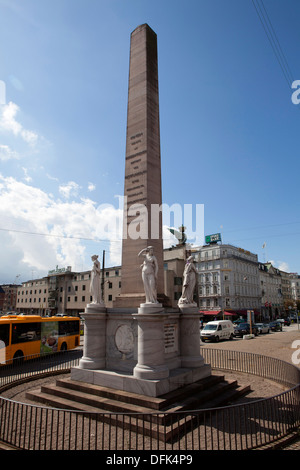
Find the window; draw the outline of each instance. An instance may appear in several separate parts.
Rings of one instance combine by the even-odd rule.
[[[0,337],[3,342],[4,342],[5,346],[8,346],[9,342],[9,331],[10,325],[8,324],[2,324],[4,325],[0,325]]]
[[[112,301],[112,295],[108,295],[108,301]]]
[[[35,322],[33,323],[28,323],[12,324],[12,344],[17,344],[15,343],[34,341],[41,340],[41,323]]]
[[[86,290],[86,286],[84,285],[82,285],[82,290],[85,291]]]
[[[62,336],[67,336],[77,334],[79,334],[79,321],[59,321],[59,335]]]
[[[112,285],[113,287],[112,282],[109,282],[108,284],[108,288],[111,289],[112,289]]]
[[[85,300],[85,296],[82,296],[82,302],[86,301]]]

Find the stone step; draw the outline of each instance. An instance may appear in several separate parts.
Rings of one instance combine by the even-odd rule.
[[[68,379],[58,379],[55,384],[42,386],[40,391],[31,392],[27,394],[28,398],[38,400],[38,395],[43,400],[48,398],[49,403],[60,408],[63,402],[68,409],[71,409],[70,401],[74,409],[78,409],[77,404],[86,405],[87,408],[80,406],[80,410],[119,413],[137,413],[148,414],[154,411],[164,411],[169,413],[190,410],[197,410],[200,408],[207,408],[207,403],[219,397],[224,397],[223,402],[227,400],[226,392],[230,390],[232,396],[238,386],[236,381],[225,381],[223,376],[215,376],[210,379],[203,379],[198,383],[192,384],[178,390],[171,392],[160,398],[142,396],[134,393],[126,393],[113,389],[75,381]]]
[[[119,413],[134,413],[149,414],[149,407],[145,407],[138,404],[134,404],[120,401],[116,399],[109,398],[88,393],[80,390],[70,389],[57,385],[49,385],[41,387],[41,392],[49,395],[53,395],[59,398],[67,399],[77,403],[82,403],[94,408],[94,411],[98,411],[98,409],[105,412]]]
[[[152,409],[153,410],[164,410],[179,400],[183,400],[190,396],[209,388],[216,384],[224,381],[224,376],[218,375],[212,375],[200,381],[175,390],[159,397],[152,397],[110,388],[73,380],[69,379],[58,379],[56,382],[57,386],[65,387],[65,388],[73,390],[80,391],[84,393],[118,401]]]
[[[118,426],[130,431],[139,433],[146,436],[150,436],[163,442],[168,442],[175,439],[183,432],[187,432],[194,426],[201,423],[204,417],[204,408],[190,413],[167,413],[166,415],[161,411],[157,414],[152,411],[142,417],[138,415],[120,414],[114,414],[110,415],[108,411],[99,409],[95,412],[95,407],[87,404],[56,396],[36,390],[38,391],[27,392],[27,396],[36,402],[62,409],[75,410],[88,413],[91,418],[95,415],[95,419],[99,419],[99,413],[101,413],[101,421],[112,426]],[[238,387],[235,389],[229,389],[222,394],[205,403],[205,409],[214,408],[225,405],[229,401],[233,400],[249,391],[249,387]]]
[[[57,380],[58,384],[50,386],[44,386],[40,389],[31,391],[26,394],[30,400],[52,407],[90,413],[90,416],[101,414],[101,421],[150,436],[163,441],[168,441],[183,432],[187,431],[192,426],[200,422],[205,409],[222,406],[249,392],[250,386],[239,387],[235,381],[226,381],[222,380],[217,381],[208,388],[202,384],[204,388],[188,398],[186,389],[180,401],[180,395],[171,392],[172,400],[176,397],[179,402],[172,401],[172,406],[166,401],[166,409],[157,411],[145,406],[138,404],[123,402],[107,397],[116,396],[119,391],[106,389],[99,391],[99,387],[86,384],[93,393],[88,393],[84,390],[73,389],[77,384],[72,383],[68,380],[62,379]],[[194,410],[190,415],[183,412],[188,410]],[[97,396],[99,392],[104,392],[104,396]],[[131,402],[135,398],[133,393],[131,398]]]
[[[57,379],[55,384],[43,385],[40,389],[27,392],[26,396],[32,401],[56,408],[89,413],[91,417],[95,416],[103,422],[107,422],[120,427],[159,439],[168,441],[195,424],[201,421],[205,409],[220,407],[232,402],[240,396],[249,392],[250,386],[240,387],[235,380],[225,380],[224,375],[213,375],[168,393],[160,397],[150,397],[73,380],[69,378]]]

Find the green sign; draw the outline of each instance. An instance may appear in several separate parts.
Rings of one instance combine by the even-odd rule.
[[[205,236],[205,240],[206,244],[217,243],[219,241],[221,241],[221,234],[219,233],[215,234]]]

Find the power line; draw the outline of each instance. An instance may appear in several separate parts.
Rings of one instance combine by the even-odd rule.
[[[58,238],[68,239],[81,240],[97,242],[117,242],[122,240],[120,239],[114,239],[116,240],[108,239],[101,239],[95,238],[79,237],[73,236],[59,235],[35,232],[28,231],[22,230],[10,229],[0,228],[0,231],[4,231],[18,233],[33,235],[49,237]]]
[[[260,0],[261,4],[260,6],[259,0],[251,0],[254,6],[258,16],[261,22],[267,37],[270,43],[274,53],[282,71],[290,90],[293,80],[293,76],[287,60],[281,46],[272,24],[266,9],[264,5],[263,0]]]
[[[300,224],[300,221],[295,221],[297,222],[288,222],[284,223],[272,224],[260,226],[255,226],[243,228],[240,228],[224,231],[221,233],[230,233],[240,231],[256,230],[260,229],[277,227],[284,226],[292,225],[296,224]]]

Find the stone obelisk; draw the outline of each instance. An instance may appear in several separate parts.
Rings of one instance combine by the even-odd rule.
[[[121,293],[114,303],[114,307],[138,307],[140,303],[145,302],[145,297],[140,266],[143,260],[138,257],[138,252],[151,245],[158,263],[157,298],[161,299],[164,295],[162,220],[160,208],[162,203],[159,108],[158,77],[157,42],[157,35],[146,23],[135,29],[131,34],[128,97],[124,201],[123,241],[122,246],[122,278]]]

